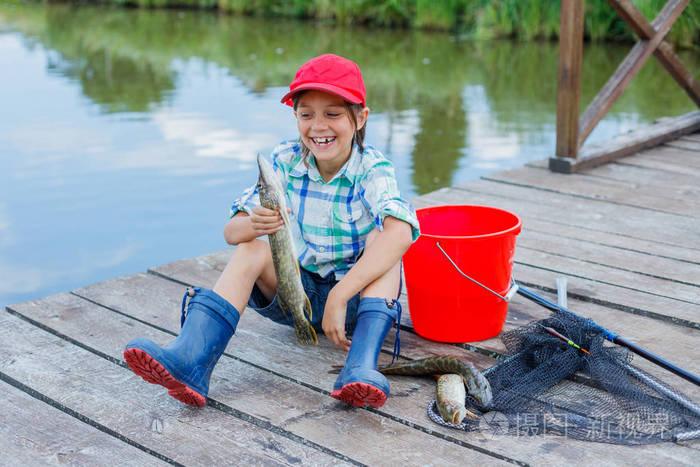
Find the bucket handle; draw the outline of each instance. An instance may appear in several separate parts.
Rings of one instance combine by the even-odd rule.
[[[508,303],[518,290],[518,285],[511,279],[511,286],[505,296],[503,296],[481,283],[472,278],[459,269],[459,268],[448,254],[444,250],[438,242],[436,242],[436,245],[444,255],[461,275],[488,291],[497,296]]]

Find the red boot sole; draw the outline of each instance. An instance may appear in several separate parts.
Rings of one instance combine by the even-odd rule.
[[[124,357],[128,366],[139,376],[149,383],[161,385],[168,389],[168,394],[181,402],[190,405],[200,407],[206,405],[206,398],[200,394],[174,378],[160,363],[145,352],[139,349],[133,348],[124,351]]]
[[[379,389],[369,384],[358,382],[354,382],[345,385],[341,390],[336,390],[331,393],[331,397],[342,401],[357,407],[363,407],[366,403],[373,407],[382,407],[385,403],[387,398],[385,393]]]

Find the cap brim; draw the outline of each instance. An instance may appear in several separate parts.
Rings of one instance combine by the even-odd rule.
[[[316,90],[331,93],[352,104],[364,104],[364,102],[357,96],[344,89],[325,83],[304,83],[295,88],[294,90],[290,90],[281,100],[281,102],[292,107],[293,103],[292,99],[293,95],[299,92],[309,90]]]

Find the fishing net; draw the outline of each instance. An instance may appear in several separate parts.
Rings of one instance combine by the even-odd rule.
[[[428,416],[436,423],[469,431],[520,436],[555,435],[590,441],[620,444],[644,444],[665,441],[681,441],[700,437],[700,408],[679,392],[653,376],[631,364],[632,354],[625,348],[605,343],[604,330],[596,323],[573,314],[554,311],[550,318],[535,322],[501,335],[507,350],[504,360],[484,372],[491,385],[494,399],[488,411],[484,409],[477,420],[466,418],[461,425],[448,424],[438,413],[435,401],[428,405]],[[579,350],[547,332],[546,327],[552,328],[591,353]],[[471,409],[479,405],[467,395],[467,407]]]

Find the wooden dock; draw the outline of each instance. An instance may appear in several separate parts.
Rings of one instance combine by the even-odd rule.
[[[186,259],[38,300],[9,306],[0,316],[0,464],[154,465],[159,464],[205,465],[292,464],[317,465],[508,465],[625,465],[647,463],[658,465],[697,465],[700,461],[700,441],[628,447],[549,436],[522,437],[462,432],[434,424],[426,415],[426,405],[434,398],[435,382],[427,378],[391,377],[392,395],[381,409],[354,409],[328,396],[336,375],[328,373],[332,365],[344,362],[344,354],[323,337],[314,349],[297,345],[293,330],[271,322],[250,311],[243,314],[238,330],[212,376],[208,405],[202,409],[184,406],[129,371],[122,358],[123,347],[133,337],[146,336],[165,346],[179,330],[180,302],[186,285],[212,286],[231,253],[229,248],[196,258]],[[513,277],[524,285],[552,299],[557,276],[568,278],[570,309],[616,331],[693,373],[700,371],[700,136],[699,132],[609,164],[571,175],[550,173],[545,160],[414,198],[416,207],[444,204],[479,204],[503,208],[521,216],[524,227],[517,240]],[[402,355],[413,358],[445,353],[458,354],[484,369],[505,349],[499,338],[462,345],[432,343],[412,333],[409,313],[404,313]],[[547,311],[518,296],[510,304],[506,330],[548,316]],[[700,390],[693,385],[636,357],[635,363],[700,402]],[[394,340],[390,332],[379,362],[389,362]]]

